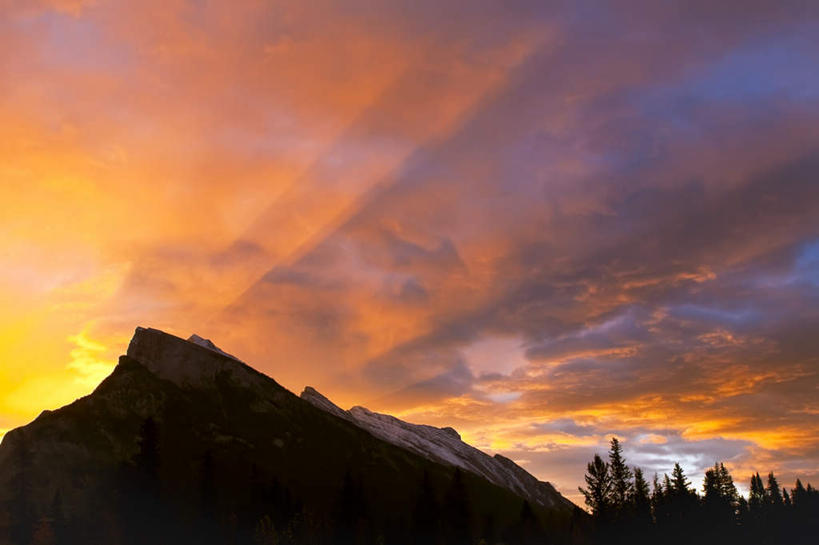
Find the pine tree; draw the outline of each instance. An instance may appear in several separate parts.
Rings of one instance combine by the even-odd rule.
[[[632,518],[631,523],[631,538],[627,542],[640,542],[648,539],[653,521],[651,511],[652,501],[648,483],[645,479],[642,469],[638,467],[633,467],[634,480],[630,502],[630,509]]]
[[[775,507],[781,507],[783,503],[783,500],[778,482],[773,472],[770,472],[768,476],[766,489],[765,489],[768,502]]]
[[[674,495],[681,496],[686,496],[691,495],[690,483],[685,475],[684,471],[679,463],[675,463],[674,467],[672,471],[671,485]]]
[[[693,519],[697,506],[697,500],[696,493],[690,488],[690,484],[680,464],[675,462],[671,478],[667,480],[667,501],[665,502],[666,518],[668,525],[665,531],[669,536],[672,543],[687,544],[698,540],[693,531],[698,530],[699,522]]]
[[[663,508],[665,499],[663,488],[663,486],[660,482],[658,475],[655,472],[653,479],[651,501],[651,505],[655,523],[659,524],[664,514]]]
[[[631,495],[633,486],[632,482],[633,474],[627,465],[624,457],[622,453],[622,448],[617,438],[613,437],[610,444],[609,459],[609,471],[611,478],[612,485],[611,490],[611,499],[612,507],[616,510],[621,510],[626,506]]]
[[[653,479],[652,486],[652,490],[651,497],[652,505],[656,506],[662,499],[663,495],[663,490],[662,485],[659,480],[657,473],[655,473]]]
[[[634,477],[634,483],[632,489],[632,502],[636,505],[640,506],[643,505],[648,505],[650,501],[650,491],[648,483],[645,479],[642,469],[636,466],[633,471]]]
[[[719,473],[719,469],[716,463],[714,468],[709,469],[705,472],[703,484],[703,499],[706,504],[719,504],[723,496]]]
[[[702,530],[704,535],[709,536],[710,541],[714,543],[722,543],[729,539],[736,526],[737,500],[737,494],[730,475],[722,464],[717,463],[706,471],[703,483],[702,512]]]
[[[763,507],[767,502],[766,492],[759,473],[757,473],[751,476],[750,489],[748,503],[751,511],[757,511]]]
[[[586,504],[598,519],[603,519],[608,515],[610,508],[610,497],[612,486],[612,481],[608,464],[597,454],[595,454],[593,461],[587,465],[587,473],[584,478],[587,486],[586,490],[580,486],[578,490],[584,495]]]
[[[792,491],[792,503],[795,508],[800,510],[807,507],[808,499],[807,492],[805,488],[800,479],[797,479],[794,487]]]
[[[739,495],[736,487],[733,481],[733,478],[725,467],[723,463],[719,463],[719,477],[721,490],[723,498],[727,499],[735,512],[738,507]]]

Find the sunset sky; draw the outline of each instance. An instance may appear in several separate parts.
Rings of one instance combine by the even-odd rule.
[[[207,337],[297,393],[308,383],[346,408],[358,403],[414,422],[453,427],[478,448],[507,455],[576,500],[586,461],[616,433],[630,462],[663,474],[678,459],[699,488],[702,469],[722,459],[744,486],[751,471],[777,471],[788,488],[795,478],[819,480],[819,3],[738,0],[673,2],[417,1],[162,1],[0,0],[0,434],[91,391],[112,369],[138,324]]]

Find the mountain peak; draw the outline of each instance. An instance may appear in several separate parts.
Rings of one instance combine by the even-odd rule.
[[[137,327],[127,350],[127,356],[143,365],[158,377],[185,386],[211,384],[218,373],[227,372],[242,385],[249,386],[264,376],[220,349],[210,341],[195,335],[186,340],[153,328]]]
[[[304,400],[308,402],[314,406],[338,417],[350,421],[355,421],[348,412],[342,409],[327,398],[311,386],[306,386],[300,396]]]

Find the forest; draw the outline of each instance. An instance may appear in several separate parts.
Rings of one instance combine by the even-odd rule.
[[[607,461],[598,454],[588,465],[585,477],[586,487],[579,488],[594,519],[593,542],[603,544],[646,544],[660,542],[677,545],[694,543],[705,544],[755,543],[763,545],[788,545],[816,543],[819,527],[819,492],[810,484],[805,485],[798,479],[790,490],[781,485],[772,471],[763,479],[758,472],[750,477],[748,498],[741,496],[732,476],[723,463],[718,462],[706,471],[700,491],[693,487],[679,463],[675,464],[671,475],[655,476],[650,486],[641,468],[628,466],[619,439],[611,438]]]

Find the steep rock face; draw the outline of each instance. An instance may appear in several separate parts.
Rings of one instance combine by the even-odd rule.
[[[187,341],[155,329],[138,327],[127,349],[127,356],[139,362],[157,376],[181,386],[197,387],[213,384],[219,373],[227,373],[243,387],[258,387],[273,380],[251,368],[234,357],[223,352],[210,341],[194,335]]]
[[[572,510],[575,506],[556,491],[550,483],[540,481],[509,459],[497,454],[493,457],[462,441],[459,434],[451,427],[439,428],[426,425],[411,424],[389,415],[372,412],[364,407],[356,406],[347,411],[342,409],[311,387],[307,387],[301,395],[302,399],[336,416],[352,422],[379,438],[443,464],[459,467],[482,477],[493,483],[510,490],[533,503],[545,507]]]

